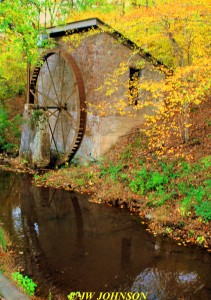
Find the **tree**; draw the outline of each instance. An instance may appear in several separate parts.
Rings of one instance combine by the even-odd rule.
[[[210,90],[211,84],[211,68],[209,62],[209,58],[211,54],[210,39],[208,38],[210,34],[210,21],[211,9],[208,0],[203,1],[195,0],[184,1],[162,0],[155,1],[136,1],[132,9],[129,5],[123,14],[117,10],[108,15],[99,15],[112,26],[134,42],[139,46],[142,53],[150,53],[160,61],[173,70],[173,75],[160,82],[147,81],[143,80],[135,86],[141,90],[147,90],[148,92],[144,103],[140,101],[135,107],[135,109],[142,109],[145,102],[148,106],[152,99],[160,99],[163,94],[165,101],[154,102],[155,116],[147,116],[149,128],[146,132],[148,133],[150,140],[150,146],[160,150],[161,154],[164,148],[169,148],[170,152],[172,142],[176,140],[180,143],[187,143],[189,138],[189,128],[191,124],[189,117],[190,111],[193,106],[198,105],[205,99]],[[118,85],[114,87],[114,82],[118,82],[118,70],[109,76],[105,81],[104,89],[107,87],[105,94],[111,95],[112,91],[118,87]],[[119,99],[118,108],[122,114],[127,105],[123,99]]]
[[[157,107],[158,111],[155,117],[147,117],[151,128],[147,131],[150,137],[153,130],[155,139],[151,139],[151,145],[160,149],[161,154],[165,147],[172,151],[171,144],[177,140],[178,144],[182,142],[187,143],[189,139],[189,128],[191,124],[189,117],[191,108],[199,104],[203,101],[210,90],[211,84],[210,76],[211,74],[211,68],[209,62],[209,58],[211,54],[208,37],[210,30],[210,15],[211,11],[207,1],[202,4],[197,1],[192,1],[186,2],[178,0],[172,12],[173,5],[172,1],[167,1],[169,2],[153,8],[152,12],[154,11],[153,18],[156,11],[156,21],[161,36],[161,40],[165,46],[165,50],[167,57],[163,56],[164,61],[174,69],[174,75],[166,79],[163,86],[157,87],[157,94],[162,91],[165,96],[165,106],[161,105]],[[158,135],[160,145],[158,146]],[[151,88],[154,90],[153,83]],[[154,95],[156,98],[156,91]],[[162,140],[160,137],[162,134]]]
[[[206,97],[210,90],[211,82],[211,70],[209,59],[211,54],[210,35],[210,17],[211,13],[210,0],[201,1],[197,0],[180,0],[176,1],[170,0],[114,0],[110,1],[82,0],[7,0],[0,3],[1,8],[0,17],[0,28],[1,32],[0,43],[1,54],[0,61],[0,98],[5,99],[9,95],[21,92],[24,88],[25,81],[24,72],[27,62],[34,64],[39,56],[38,45],[38,38],[45,26],[51,26],[65,22],[69,22],[92,17],[100,17],[104,21],[133,41],[138,45],[138,49],[144,54],[149,53],[168,67],[173,70],[173,75],[158,83],[143,80],[135,83],[137,89],[147,90],[148,94],[144,102],[139,101],[134,109],[142,109],[144,103],[149,103],[152,99],[160,99],[162,93],[165,101],[158,101],[155,106],[156,116],[147,117],[149,127],[148,134],[154,133],[154,136],[161,134],[161,144],[169,147],[169,143],[175,136],[182,141],[188,142],[188,129],[190,125],[189,114],[192,105],[199,105]],[[120,70],[117,70],[106,79],[107,83],[114,81],[118,89],[118,75],[126,68],[120,65]],[[127,104],[119,98],[118,107],[122,114]],[[152,146],[157,147],[157,141],[150,136]],[[109,84],[104,85],[109,87],[105,93],[111,93]]]
[[[27,64],[35,64],[39,56],[38,43],[41,30],[39,20],[39,11],[36,2],[21,0],[6,0],[0,3],[0,49],[1,53],[0,60],[0,108],[1,112],[0,129],[0,151],[9,151],[13,148],[18,149],[14,147],[14,142],[19,135],[20,117],[15,117],[10,115],[6,101],[7,99],[24,92],[26,87],[27,73]]]
[[[17,93],[20,93],[24,88],[26,77],[22,75],[26,73],[26,67],[27,61],[35,61],[38,53],[37,46],[38,31],[35,24],[37,17],[35,11],[27,6],[22,5],[26,3],[20,0],[16,1],[13,0],[9,1],[5,1],[0,4],[1,8],[0,17],[0,29],[1,33],[0,46],[1,51],[0,64],[0,93],[1,101]]]

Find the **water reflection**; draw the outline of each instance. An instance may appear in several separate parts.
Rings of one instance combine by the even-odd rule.
[[[192,249],[182,248],[159,238],[154,239],[143,229],[136,217],[130,216],[127,212],[112,208],[89,203],[87,197],[76,193],[32,187],[29,176],[23,175],[17,175],[5,172],[0,174],[0,188],[1,192],[0,209],[0,219],[4,222],[6,227],[17,246],[19,251],[24,253],[21,259],[21,263],[26,273],[39,282],[39,294],[47,294],[50,287],[54,293],[66,295],[69,291],[131,291],[148,292],[148,299],[211,299],[211,258],[209,254]]]
[[[21,219],[21,211],[20,207],[14,207],[12,210],[12,216],[13,226],[16,233],[19,234],[19,231],[20,233],[22,228]]]
[[[150,293],[150,299],[180,299],[181,297],[185,297],[185,299],[194,299],[193,295],[200,291],[204,286],[198,274],[195,272],[186,273],[177,271],[171,272],[167,270],[160,270],[156,268],[147,268],[137,276],[131,288],[134,292],[142,292],[142,291]]]

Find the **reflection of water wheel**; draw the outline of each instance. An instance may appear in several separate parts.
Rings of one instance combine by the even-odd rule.
[[[35,109],[42,109],[48,112],[48,120],[50,140],[51,164],[59,165],[71,159],[77,151],[80,145],[85,130],[86,116],[85,91],[80,71],[74,60],[70,54],[63,50],[52,50],[43,56],[40,63],[35,67],[30,84],[30,91],[29,102],[35,105]]]

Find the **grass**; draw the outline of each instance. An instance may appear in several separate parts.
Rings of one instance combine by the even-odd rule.
[[[24,276],[18,272],[14,272],[15,266],[14,259],[12,253],[9,248],[10,248],[10,243],[9,239],[7,235],[4,231],[0,226],[0,273],[10,279],[8,280],[14,281],[19,287],[23,288],[23,291],[27,294],[31,296],[33,296],[37,285],[29,278],[26,276]],[[1,300],[1,296],[0,294],[0,298]]]
[[[6,251],[7,248],[6,243],[5,235],[3,230],[0,226],[0,246],[4,252],[5,251]]]
[[[37,285],[33,280],[26,275],[26,276],[23,275],[19,272],[13,272],[12,275],[13,280],[15,281],[18,286],[22,288],[25,293],[31,296],[34,296]]]
[[[8,277],[10,277],[14,267],[14,264],[13,259],[8,250],[9,239],[2,227],[0,225],[0,273],[2,273]]]

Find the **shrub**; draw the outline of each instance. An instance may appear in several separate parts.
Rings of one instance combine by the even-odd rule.
[[[175,178],[179,177],[177,176],[179,175],[175,172],[174,167],[175,169],[174,164],[175,163],[171,163],[167,164],[161,161],[159,162],[158,163],[158,164],[161,168],[163,173],[168,177],[172,179]]]
[[[144,166],[142,169],[138,171],[135,175],[135,178],[132,180],[131,181],[129,185],[132,191],[141,195],[144,195],[146,192],[151,191],[158,190],[162,190],[165,185],[169,182],[168,176],[162,173],[155,171],[148,171]]]
[[[9,152],[17,148],[16,143],[15,145],[14,140],[16,140],[20,138],[20,128],[19,130],[20,124],[20,120],[21,120],[20,116],[16,116],[13,120],[9,120],[8,116],[5,110],[1,105],[0,108],[0,152]]]
[[[4,251],[5,249],[6,251],[7,246],[6,248],[6,243],[3,230],[2,229],[1,227],[0,230],[0,245]]]
[[[206,201],[200,204],[201,205],[196,205],[194,206],[195,210],[197,216],[199,216],[203,217],[205,221],[210,221],[211,219],[211,203],[210,201]]]
[[[156,189],[159,187],[164,185],[168,183],[168,181],[169,181],[167,176],[162,174],[158,172],[150,172],[149,175],[148,181],[146,183],[146,190],[148,191]]]
[[[207,169],[211,167],[211,156],[207,156],[203,158],[199,161],[201,162],[203,167],[205,168],[203,169]]]
[[[113,181],[117,180],[118,175],[123,168],[122,164],[120,163],[116,165],[115,165],[111,162],[109,162],[109,167],[107,167],[103,165],[102,164],[101,169],[100,176],[102,176],[109,175],[111,179],[115,180]]]
[[[150,206],[162,206],[166,201],[171,200],[174,194],[174,192],[170,193],[168,193],[164,190],[161,188],[156,191],[151,193],[149,197],[148,196],[148,200],[147,205]]]
[[[35,288],[37,287],[37,284],[33,282],[34,281],[27,276],[22,275],[20,272],[16,272],[12,273],[13,280],[17,282],[18,286],[22,287],[23,289],[28,295],[33,296],[35,292]]]
[[[129,186],[133,192],[137,193],[138,194],[143,195],[145,192],[145,185],[147,181],[148,177],[148,173],[146,168],[144,166],[142,169],[138,171],[135,175],[135,178],[130,182]]]

